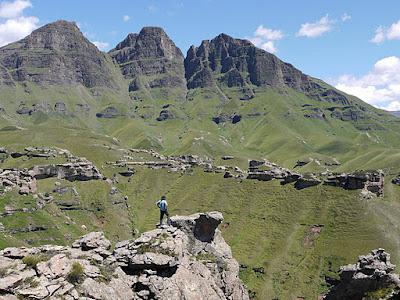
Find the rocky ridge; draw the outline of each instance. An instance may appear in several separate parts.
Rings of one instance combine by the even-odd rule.
[[[249,160],[249,169],[247,179],[254,179],[262,181],[269,181],[274,179],[281,180],[282,185],[294,182],[294,186],[298,189],[302,189],[321,184],[337,187],[349,190],[362,190],[366,193],[372,193],[378,196],[383,196],[384,192],[384,174],[382,170],[370,171],[359,171],[352,173],[345,173],[337,174],[329,172],[322,174],[316,174],[312,173],[308,174],[301,174],[265,160]]]
[[[0,113],[8,114],[12,112],[24,117],[39,113],[75,117],[91,115],[108,119],[133,116],[128,111],[129,103],[124,98],[128,91],[131,100],[147,101],[151,102],[161,98],[175,101],[192,100],[194,95],[190,89],[203,88],[214,91],[224,102],[232,99],[223,89],[232,88],[238,92],[239,100],[248,101],[255,97],[257,90],[273,87],[282,92],[286,88],[291,88],[315,100],[332,103],[332,107],[323,108],[310,106],[304,107],[304,118],[325,120],[327,116],[344,121],[356,122],[368,119],[374,114],[367,107],[319,80],[306,75],[291,65],[282,61],[274,55],[256,47],[250,41],[234,38],[223,33],[210,40],[204,40],[199,47],[192,46],[187,52],[186,58],[161,27],[145,27],[138,33],[131,33],[113,49],[107,53],[100,52],[96,46],[86,39],[75,23],[61,20],[44,26],[34,31],[27,37],[19,41],[0,48],[0,85],[11,87],[21,84],[27,96],[12,102],[14,108],[0,106]],[[66,87],[79,86],[87,88],[90,96],[101,97],[105,91],[121,95],[122,105],[111,105],[92,108],[84,99],[81,103],[71,103],[60,94],[58,99],[38,99],[30,96],[34,85]],[[156,108],[151,113],[147,111],[147,107],[141,107],[139,115],[145,119],[153,117],[159,121],[180,118],[180,112]],[[237,124],[246,115],[236,112],[228,115],[215,115],[209,119],[218,124],[226,122]],[[369,125],[361,124],[360,129]]]
[[[199,167],[203,168],[204,172],[215,173],[222,173],[225,178],[235,178],[240,180],[249,179],[263,181],[280,180],[282,185],[293,183],[295,188],[299,190],[322,184],[341,188],[349,190],[361,190],[365,194],[373,194],[380,197],[384,195],[384,174],[382,170],[360,171],[352,173],[339,173],[326,172],[317,174],[313,173],[302,174],[280,166],[267,160],[249,160],[249,167],[247,171],[243,171],[239,167],[230,165],[215,165],[212,158],[193,155],[167,156],[158,153],[154,150],[138,149],[130,149],[129,151],[133,153],[141,153],[150,154],[155,160],[143,160],[139,161],[128,155],[124,155],[123,158],[115,162],[107,162],[108,165],[119,167],[128,167],[127,172],[133,175],[132,167],[136,166],[141,167],[147,167],[153,169],[167,169],[172,172],[186,172],[190,170],[194,167]],[[295,166],[301,166],[308,163],[299,161]],[[340,164],[336,161],[328,164]]]
[[[237,39],[225,34],[221,34],[211,40],[204,40],[199,47],[191,46],[187,53],[185,60],[185,69],[188,88],[210,87],[218,83],[231,87],[239,87],[245,96],[242,100],[248,100],[255,96],[251,86],[288,87],[305,94],[311,98],[321,101],[331,102],[343,105],[349,105],[350,101],[347,97],[340,93],[336,90],[304,74],[290,64],[284,62],[272,54],[256,47],[249,40]]]
[[[185,217],[181,216],[172,217],[170,225],[144,233],[137,239],[116,243],[114,252],[110,250],[111,244],[101,232],[92,232],[74,242],[71,247],[56,246],[48,245],[36,248],[6,248],[0,252],[0,268],[3,278],[0,282],[0,292],[5,299],[17,299],[23,297],[38,299],[103,299],[229,299],[234,300],[249,299],[246,289],[238,277],[239,265],[232,256],[230,248],[225,242],[217,228],[224,218],[220,212],[210,212],[200,213]]]
[[[84,158],[76,157],[67,150],[61,149],[31,147],[27,147],[24,152],[10,151],[10,152],[3,148],[1,151],[12,158],[18,158],[22,157],[33,158],[53,158],[60,156],[67,159],[66,163],[42,165],[36,165],[31,168],[27,168],[19,169],[15,168],[7,169],[0,169],[0,193],[8,192],[14,188],[18,188],[19,193],[24,195],[37,192],[36,180],[39,180],[54,177],[61,179],[65,179],[69,181],[82,181],[103,179],[103,176],[93,163]]]

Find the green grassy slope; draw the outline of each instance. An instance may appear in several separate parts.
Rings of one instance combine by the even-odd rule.
[[[152,229],[159,218],[154,202],[162,194],[168,194],[172,214],[187,214],[200,211],[221,210],[224,214],[223,234],[240,263],[248,267],[241,269],[241,276],[250,289],[255,292],[257,299],[293,299],[298,296],[313,299],[327,289],[324,276],[336,276],[338,265],[354,262],[357,256],[377,247],[385,247],[394,257],[395,262],[400,263],[399,242],[400,188],[391,184],[390,179],[400,171],[400,120],[353,99],[354,103],[366,109],[365,118],[352,121],[344,121],[331,117],[330,108],[336,104],[313,100],[290,89],[255,88],[255,98],[247,101],[239,100],[239,90],[232,88],[190,90],[185,100],[178,97],[166,97],[154,90],[149,100],[131,100],[127,92],[115,93],[110,90],[93,91],[77,88],[40,88],[32,86],[28,95],[22,88],[6,90],[0,94],[0,102],[6,113],[0,113],[0,145],[12,150],[21,150],[27,146],[59,147],[70,150],[74,154],[91,160],[109,178],[120,170],[107,165],[106,161],[115,161],[123,155],[119,148],[151,148],[165,154],[199,154],[214,158],[217,164],[227,164],[219,158],[223,155],[234,155],[235,159],[227,163],[247,169],[248,159],[265,158],[292,169],[297,160],[314,160],[303,167],[296,169],[300,172],[321,171],[353,171],[357,169],[384,169],[386,176],[385,198],[362,199],[357,191],[349,191],[323,186],[297,191],[290,185],[282,186],[277,182],[238,181],[222,178],[222,174],[207,174],[198,169],[192,174],[169,173],[165,170],[137,169],[131,180],[121,177],[116,185],[120,193],[110,197],[111,185],[105,181],[71,182],[59,180],[62,186],[75,187],[80,195],[77,199],[69,192],[64,195],[54,194],[55,178],[38,181],[39,193],[50,193],[55,199],[43,209],[30,212],[18,212],[11,216],[0,217],[0,221],[8,230],[34,226],[44,226],[48,230],[28,233],[0,233],[0,248],[13,245],[35,245],[49,243],[67,244],[77,237],[91,230],[104,230],[109,238],[115,241],[132,237],[132,232]],[[60,100],[66,103],[70,113],[66,115],[37,113],[30,116],[22,116],[14,114],[20,99],[31,105],[46,99],[52,104]],[[7,205],[16,208],[34,208],[36,201],[32,196],[21,196],[12,192],[0,197],[0,213]],[[0,168],[22,167],[59,162],[58,158],[53,160],[20,158],[7,160],[0,164]],[[95,113],[110,105],[117,107],[127,116],[110,119],[96,119]],[[241,122],[234,124],[228,122],[216,124],[211,119],[222,114],[242,116]],[[155,120],[166,104],[176,118],[161,122]],[[79,200],[78,210],[64,211],[57,203]],[[305,118],[310,106],[325,112],[325,118]],[[91,108],[88,114],[73,112],[77,103],[88,103]],[[312,233],[311,228],[317,224],[324,225],[320,234]],[[265,274],[253,272],[254,267],[264,267]],[[341,166],[326,166],[336,159],[341,162]],[[118,203],[124,195],[128,196],[128,203]]]
[[[358,255],[377,247],[384,247],[392,254],[394,262],[398,264],[400,256],[398,244],[399,225],[397,216],[400,212],[400,188],[387,183],[385,198],[361,199],[358,191],[347,191],[337,188],[320,186],[298,191],[290,185],[281,186],[278,181],[264,182],[246,180],[224,179],[221,174],[208,174],[197,168],[192,174],[171,173],[166,170],[154,170],[138,167],[131,180],[120,176],[117,185],[120,197],[127,194],[129,207],[113,203],[114,198],[110,197],[111,186],[104,181],[73,182],[51,179],[38,181],[39,191],[43,193],[50,192],[55,199],[43,209],[30,213],[19,212],[14,215],[0,218],[6,228],[19,228],[31,225],[48,227],[47,231],[14,234],[0,233],[0,246],[58,243],[65,244],[84,233],[93,230],[104,230],[113,241],[131,237],[134,229],[140,232],[152,229],[158,221],[158,211],[154,203],[162,193],[167,195],[172,214],[189,214],[201,211],[218,210],[223,212],[226,221],[221,227],[223,234],[239,262],[248,268],[241,268],[241,277],[252,291],[256,292],[256,299],[292,299],[300,296],[309,299],[314,299],[327,288],[324,282],[324,276],[335,276],[339,265],[353,262]],[[118,159],[122,155],[116,146],[111,150],[101,147],[102,143],[112,146],[109,139],[95,136],[86,136],[87,143],[81,142],[75,154],[83,155],[95,162],[106,176],[110,177],[122,169],[106,166],[104,162]],[[61,211],[56,202],[72,200],[70,192],[61,196],[53,192],[57,180],[64,186],[75,186],[80,195],[79,199],[82,211]],[[7,203],[17,208],[33,208],[35,201],[31,196],[20,196],[13,192],[0,198],[0,211]],[[21,166],[27,167],[40,163],[37,159],[24,160]],[[310,231],[313,225],[324,225],[320,234],[314,234]],[[252,271],[254,267],[264,267],[265,275]],[[5,164],[11,164],[7,159]]]

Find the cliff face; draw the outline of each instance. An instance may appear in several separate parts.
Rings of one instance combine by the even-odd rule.
[[[133,92],[145,88],[166,88],[177,87],[185,89],[184,67],[183,62],[184,58],[181,52],[167,35],[162,28],[154,27],[144,27],[139,34],[131,33],[109,53],[114,60],[119,66],[124,77],[130,80],[129,91]]]
[[[7,248],[0,252],[0,268],[4,274],[0,284],[0,292],[7,299],[15,299],[21,297],[40,299],[48,298],[75,299],[82,297],[86,299],[216,299],[248,300],[249,296],[238,276],[239,266],[217,228],[223,219],[221,213],[212,212],[182,217],[171,217],[171,225],[142,234],[137,240],[117,242],[114,252],[110,252],[111,244],[101,232],[92,232],[73,243],[72,247],[52,246],[44,246],[37,248]]]
[[[34,31],[27,37],[17,42],[8,45],[0,49],[0,77],[3,83],[10,85],[16,83],[33,82],[40,85],[57,85],[61,86],[78,85],[82,85],[89,88],[94,87],[104,87],[113,88],[117,87],[116,79],[112,76],[116,75],[112,62],[108,56],[101,52],[89,41],[85,38],[75,23],[64,21],[58,21],[46,25]]]
[[[192,46],[188,51],[185,63],[186,78],[188,83],[188,88],[210,87],[217,83],[221,83],[230,87],[236,86],[243,87],[249,84],[259,86],[282,87],[288,87],[303,93],[312,98],[319,100],[344,104],[350,104],[349,100],[344,96],[331,87],[327,87],[310,77],[306,75],[291,65],[282,61],[274,55],[256,47],[250,42],[246,40],[238,39],[233,38],[225,34],[221,34],[214,39],[203,41],[199,47]]]

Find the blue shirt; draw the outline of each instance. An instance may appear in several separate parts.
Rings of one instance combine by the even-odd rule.
[[[160,200],[158,203],[158,207],[159,207],[161,211],[167,211],[168,207],[167,201],[163,199],[164,200]]]

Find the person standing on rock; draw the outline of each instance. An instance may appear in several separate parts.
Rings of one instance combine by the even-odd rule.
[[[158,225],[159,226],[161,226],[163,223],[163,219],[165,214],[167,217],[167,224],[169,224],[169,217],[168,208],[168,204],[166,200],[166,196],[164,195],[163,195],[160,200],[156,201],[158,202],[156,203],[160,210],[160,221]]]

